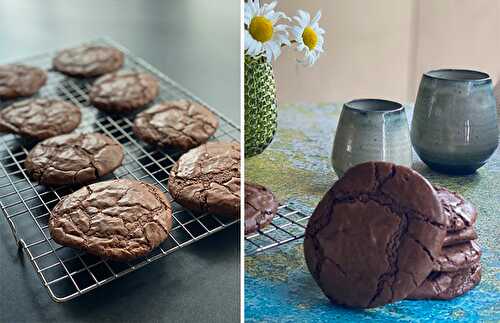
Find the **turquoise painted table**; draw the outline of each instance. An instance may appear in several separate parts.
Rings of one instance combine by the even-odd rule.
[[[245,316],[247,322],[330,322],[335,321],[368,322],[378,322],[402,320],[416,322],[420,321],[453,322],[500,321],[500,153],[498,149],[491,160],[474,175],[453,177],[433,172],[414,156],[414,168],[434,183],[445,186],[460,193],[478,208],[479,216],[476,227],[483,252],[481,260],[483,271],[481,284],[466,295],[450,301],[404,301],[369,310],[352,310],[331,304],[317,286],[308,271],[303,258],[302,239],[245,258]],[[341,109],[341,104],[289,105],[281,106],[279,112],[279,129],[273,142],[263,154],[246,160],[245,169],[246,180],[270,187],[282,202],[291,201],[302,205],[311,212],[324,194],[337,179],[331,167],[330,156],[334,135]],[[412,109],[408,106],[407,113],[410,121]]]

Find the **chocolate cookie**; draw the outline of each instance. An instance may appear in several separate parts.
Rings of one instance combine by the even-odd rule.
[[[449,232],[447,232],[447,233],[444,240],[443,247],[459,244],[465,242],[466,242],[477,239],[477,234],[474,228],[473,227],[469,227],[459,231]]]
[[[442,248],[442,252],[440,256],[436,258],[434,262],[433,271],[444,272],[449,272],[461,270],[477,264],[480,260],[481,250],[478,244],[474,241],[472,241],[450,246]]]
[[[304,250],[307,265],[318,285],[332,302],[352,307],[367,308],[379,306],[405,298],[426,279],[432,270],[434,261],[440,254],[446,230],[447,221],[435,191],[427,180],[416,172],[408,168],[384,162],[368,162],[350,168],[340,180],[336,182],[319,203],[308,223],[305,235]]]
[[[0,111],[0,131],[12,133],[40,140],[70,132],[77,128],[81,119],[81,113],[78,107],[65,101],[48,99],[36,99],[32,100],[27,100],[16,103]]]
[[[47,139],[37,144],[29,153],[24,164],[30,177],[43,184],[53,185],[72,184],[70,185],[87,183],[110,173],[122,164],[123,156],[123,150],[120,144],[107,136],[99,133],[91,133],[87,134],[67,134]]]
[[[56,205],[52,212],[49,222],[50,233],[55,242],[62,245],[80,249],[97,256],[111,259],[117,261],[128,261],[147,254],[167,238],[172,225],[172,215],[170,203],[162,192],[154,186],[143,182],[124,179],[119,179],[97,183],[84,187],[65,197]]]
[[[30,96],[34,94],[46,83],[47,77],[46,72],[39,68],[17,64],[11,64],[7,65],[0,65],[0,99],[13,99],[19,97]]]
[[[129,112],[143,107],[148,103],[152,101],[157,97],[159,90],[159,84],[156,78],[149,74],[129,71],[122,71],[104,75],[95,81],[89,93],[90,99],[93,105],[100,109],[110,112]]]
[[[124,57],[123,53],[116,48],[96,45],[85,45],[74,48],[66,49],[59,52],[53,59],[53,68],[67,75],[83,77],[93,77],[116,71],[123,65]]]
[[[448,300],[462,295],[473,288],[478,285],[481,279],[481,265],[477,264],[469,268],[460,271],[450,272],[433,272],[424,282],[424,283],[410,294],[406,299],[435,299]]]
[[[448,231],[458,231],[472,226],[476,222],[477,216],[477,211],[473,205],[469,202],[465,200],[462,196],[455,192],[450,191],[447,189],[442,187],[434,186],[435,189],[442,204],[444,213],[446,214],[449,219]]]
[[[188,150],[206,142],[216,132],[218,125],[218,121],[215,115],[207,108],[195,102],[184,100],[163,102],[150,108],[138,114],[134,122],[133,131],[140,139],[148,143],[164,147],[173,147]]]
[[[272,192],[263,186],[257,184],[245,183],[245,234],[251,233],[263,228],[271,222],[277,212],[279,204]]]
[[[237,143],[221,142],[210,142],[190,150],[181,156],[170,172],[169,183],[169,191],[173,198],[179,203],[189,209],[196,212],[206,212],[229,216],[236,219],[240,217],[240,145]]]

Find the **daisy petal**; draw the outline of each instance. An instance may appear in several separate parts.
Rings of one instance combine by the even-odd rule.
[[[325,32],[325,30],[319,27],[317,27],[316,30],[318,34],[324,34]]]
[[[319,10],[313,19],[312,18],[311,25],[317,24],[319,21],[321,17],[321,11]]]
[[[279,46],[275,43],[270,43],[269,46],[273,53],[273,55],[275,58],[279,57],[280,53],[281,55],[281,50],[280,46]]]
[[[244,35],[245,39],[244,37],[244,46],[245,50],[249,48],[250,43],[253,39],[250,34],[247,30],[245,30]]]
[[[263,44],[259,42],[256,41],[255,44],[254,54],[257,55],[261,54],[263,50]]]
[[[278,4],[277,3],[275,0],[274,2],[267,4],[265,4],[261,7],[260,12],[259,14],[264,16],[270,12],[273,12],[274,7]]]
[[[257,42],[254,40],[252,38],[248,44],[247,53],[252,56],[256,55],[255,54],[255,50],[257,45]]]
[[[298,10],[298,13],[302,20],[305,24],[305,25],[309,25],[310,23],[310,16],[308,12],[302,10]]]

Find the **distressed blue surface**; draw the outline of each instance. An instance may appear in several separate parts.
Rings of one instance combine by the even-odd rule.
[[[434,172],[427,167],[414,155],[413,167],[435,184],[442,185],[460,193],[474,204],[479,212],[476,228],[483,253],[481,258],[482,270],[482,280],[478,286],[463,296],[447,301],[404,301],[369,310],[352,310],[331,304],[318,287],[307,270],[303,257],[302,240],[297,241],[245,258],[245,317],[247,322],[390,322],[398,321],[425,322],[500,322],[500,153],[498,149],[488,163],[475,174],[467,176],[448,176]],[[319,105],[288,105],[280,107],[277,137],[267,150],[257,157],[246,160],[245,176],[248,181],[259,183],[268,187],[283,201],[290,200],[311,210],[337,178],[331,167],[330,156],[334,135],[341,109],[341,104]],[[407,106],[408,119],[411,120],[412,108]]]
[[[474,289],[463,296],[448,301],[428,300],[415,301],[406,300],[375,309],[363,310],[354,310],[331,304],[319,289],[306,268],[302,267],[288,273],[286,282],[268,280],[264,277],[255,277],[245,274],[245,312],[246,322],[361,322],[392,322],[396,321],[419,322],[472,322],[489,321],[496,322],[500,321],[499,313],[500,309],[500,294],[497,288],[484,280]],[[497,280],[500,278],[500,269],[499,254],[485,251],[482,257],[483,266],[494,272]],[[274,253],[285,253],[294,251],[287,251],[285,247],[284,250],[275,250]]]

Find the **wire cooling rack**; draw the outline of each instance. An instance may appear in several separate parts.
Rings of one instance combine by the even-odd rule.
[[[82,114],[82,122],[76,132],[101,132],[113,138],[123,145],[125,156],[122,166],[101,180],[126,178],[139,180],[152,183],[166,193],[173,206],[173,226],[167,240],[145,257],[124,263],[105,260],[71,248],[59,245],[51,239],[48,229],[48,221],[51,209],[58,203],[61,198],[77,189],[65,186],[57,187],[47,187],[32,181],[27,177],[24,162],[27,154],[35,143],[11,134],[0,135],[0,206],[18,245],[26,254],[40,279],[52,299],[57,302],[67,301],[101,286],[142,267],[179,249],[228,227],[238,221],[210,214],[195,215],[173,201],[167,190],[167,184],[170,169],[182,153],[174,150],[157,149],[138,140],[132,132],[133,116],[120,116],[110,115],[100,112],[90,105],[88,94],[92,80],[75,79],[50,70],[52,58],[55,52],[49,52],[16,62],[40,67],[48,70],[48,82],[36,96],[58,98],[68,101],[80,107]],[[109,39],[103,39],[90,42],[110,45],[121,49],[126,55],[124,69],[149,72],[160,80],[160,94],[155,102],[185,98],[206,104],[157,70],[143,60],[134,56],[124,47]],[[219,117],[220,125],[212,140],[219,141],[239,141],[240,131],[236,125],[216,111],[211,109]],[[2,101],[0,108],[10,105],[15,101]]]
[[[285,205],[280,206],[276,215],[270,224],[257,232],[249,234],[245,236],[245,255],[252,255],[265,250],[275,247],[303,238],[307,222],[311,215],[311,210],[305,208],[295,203],[290,202]]]

